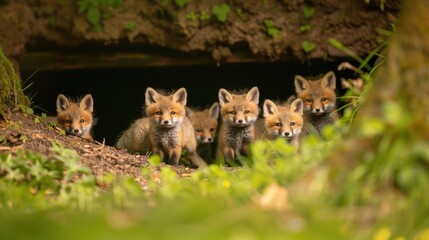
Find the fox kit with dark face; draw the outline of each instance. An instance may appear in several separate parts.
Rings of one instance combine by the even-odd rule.
[[[253,141],[255,137],[255,129],[254,124],[258,117],[259,111],[258,102],[259,104],[259,91],[257,87],[253,87],[251,90],[243,94],[234,94],[224,89],[220,89],[219,94],[219,99],[222,122],[219,136],[218,153],[223,154],[225,161],[234,160],[238,152],[245,155],[248,155],[249,149],[249,143]]]
[[[197,141],[197,152],[207,163],[211,163],[213,157],[211,149],[217,133],[218,122],[219,112],[219,104],[216,102],[209,108],[200,111],[189,109],[189,113],[187,113],[190,119],[194,129],[195,137]]]
[[[272,140],[278,138],[283,138],[293,145],[298,148],[299,144],[300,135],[302,131],[304,123],[303,116],[303,103],[301,99],[297,98],[289,104],[283,105],[276,104],[272,101],[268,99],[264,101],[263,108],[263,115],[265,119],[265,137]]]
[[[57,98],[56,104],[57,108],[57,120],[59,127],[66,131],[66,135],[74,135],[86,139],[93,141],[93,137],[91,131],[93,124],[93,108],[94,102],[92,96],[89,94],[85,95],[80,101],[76,102],[71,100],[62,94],[59,94]]]
[[[313,80],[307,80],[300,76],[296,76],[294,82],[296,91],[298,98],[301,98],[304,104],[304,118],[306,122],[310,124],[319,132],[327,125],[335,123],[339,117],[336,108],[336,95],[335,91],[336,87],[336,78],[334,73],[331,71],[324,75],[321,79]]]
[[[197,166],[204,166],[205,164],[196,152],[197,143],[194,134],[194,130],[190,121],[185,115],[185,108],[187,101],[187,93],[185,88],[181,88],[172,94],[170,95],[164,95],[149,87],[146,91],[145,96],[146,110],[146,114],[150,122],[150,128],[149,133],[154,153],[159,153],[162,159],[166,162],[173,165],[178,165],[182,150],[184,148],[193,164]]]

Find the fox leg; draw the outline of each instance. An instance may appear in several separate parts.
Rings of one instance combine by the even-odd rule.
[[[241,148],[240,153],[247,156],[249,155],[249,144],[247,143],[243,143],[242,147]]]
[[[172,165],[177,165],[179,164],[179,160],[181,155],[182,149],[181,147],[176,147],[169,150],[169,164]]]
[[[227,162],[229,161],[233,161],[235,157],[235,151],[233,147],[228,146],[224,146],[223,149],[223,151],[224,157]]]
[[[159,146],[154,145],[152,149],[153,149],[153,154],[159,154],[161,159],[164,163],[168,163],[169,158],[168,160],[167,156],[168,157],[164,152],[163,150],[158,147]]]
[[[206,167],[207,165],[203,159],[199,156],[195,150],[193,151],[188,151],[187,156],[195,166],[200,167]]]

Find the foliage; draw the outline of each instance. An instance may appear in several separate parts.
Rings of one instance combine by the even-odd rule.
[[[190,0],[174,0],[175,4],[180,7],[182,8],[183,7],[189,3],[190,2],[192,1]]]
[[[301,46],[305,53],[308,53],[312,51],[316,48],[316,44],[314,42],[307,40],[306,40],[302,42]]]
[[[130,31],[131,31],[135,30],[136,26],[136,23],[132,21],[127,21],[125,22],[124,23],[124,29]]]
[[[305,6],[303,10],[304,18],[301,24],[300,29],[301,32],[305,32],[310,30],[311,28],[309,21],[310,17],[314,14],[315,10],[315,8],[313,7],[309,7]]]
[[[102,19],[107,19],[110,15],[112,9],[117,7],[122,4],[123,0],[79,0],[78,3],[79,8],[78,11],[79,14],[86,12],[86,18],[88,22],[92,25],[93,31],[98,32],[102,31]]]
[[[227,21],[230,10],[230,8],[228,4],[224,3],[219,5],[214,5],[212,8],[212,13],[216,18],[217,20],[221,22],[225,22]]]
[[[273,21],[269,19],[265,19],[267,20],[264,20],[264,23],[267,30],[268,35],[274,38],[275,37],[278,35],[278,29],[273,25]]]

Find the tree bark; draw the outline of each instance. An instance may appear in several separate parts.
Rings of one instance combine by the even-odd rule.
[[[344,141],[329,159],[331,174],[334,184],[343,182],[352,168],[364,160],[376,161],[369,156],[380,156],[380,145],[389,136],[385,158],[389,161],[389,148],[397,143],[403,151],[408,151],[407,147],[412,147],[414,143],[429,142],[429,28],[425,25],[429,20],[429,1],[411,0],[404,1],[399,18],[396,24],[397,30],[392,38],[387,50],[387,60],[376,73],[373,82],[373,86],[367,96],[358,116],[355,120],[354,125]],[[383,131],[368,132],[364,130],[366,124],[373,120],[383,123]]]
[[[21,82],[13,67],[11,63],[4,54],[2,49],[0,45],[0,115],[3,115],[5,112],[21,106],[24,107],[29,107],[30,103],[29,99],[24,93],[22,87]]]

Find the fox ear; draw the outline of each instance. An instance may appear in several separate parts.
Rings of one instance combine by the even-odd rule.
[[[232,100],[232,95],[225,89],[221,88],[219,91],[218,95],[219,99],[220,106],[221,105],[228,103]]]
[[[246,100],[252,102],[256,103],[257,105],[259,102],[259,91],[257,87],[253,87],[247,94],[246,96]]]
[[[307,80],[302,77],[298,75],[296,75],[295,78],[294,82],[296,93],[299,93],[309,88],[309,84],[308,84]]]
[[[185,88],[180,88],[180,89],[176,91],[173,95],[173,102],[176,102],[180,104],[185,105],[187,104],[187,93]]]
[[[151,103],[156,103],[157,99],[158,101],[159,96],[158,92],[152,88],[150,87],[149,86],[146,90],[145,95],[145,104],[148,105],[153,104]]]
[[[93,112],[93,108],[94,102],[91,94],[87,94],[81,99],[79,103],[79,107],[84,110],[89,112]]]
[[[276,113],[277,113],[278,110],[276,104],[272,101],[268,99],[264,101],[263,108],[263,115],[265,118]]]
[[[217,102],[215,103],[210,107],[209,111],[209,115],[211,118],[218,119],[219,115],[219,105]]]
[[[188,107],[185,107],[185,112],[187,113],[185,113],[188,118],[192,121],[195,119],[195,114],[193,110]]]
[[[65,95],[61,94],[59,94],[56,101],[57,112],[61,112],[67,109],[70,105],[70,103],[68,99]]]
[[[301,99],[299,98],[295,99],[291,104],[291,109],[292,111],[301,115],[303,115],[303,103]]]
[[[334,72],[330,71],[323,76],[321,84],[323,85],[321,86],[334,90],[336,89],[336,78]]]

